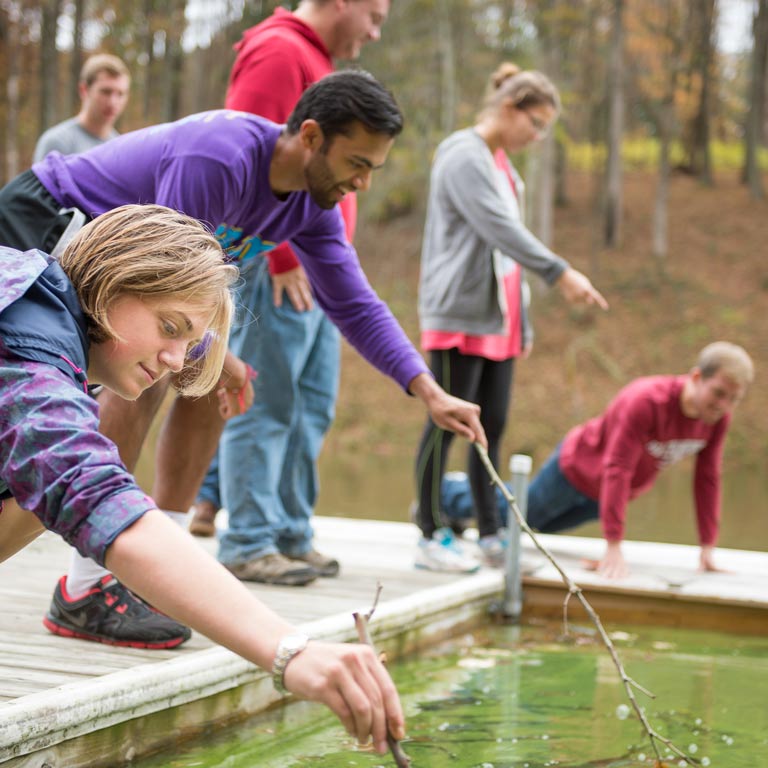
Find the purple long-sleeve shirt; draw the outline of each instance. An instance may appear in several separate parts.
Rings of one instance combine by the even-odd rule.
[[[79,208],[92,217],[127,203],[157,203],[179,210],[208,224],[234,259],[244,262],[289,240],[306,271],[319,305],[358,351],[379,370],[395,379],[405,389],[414,377],[429,370],[385,304],[377,296],[364,275],[353,247],[346,241],[342,220],[337,209],[325,210],[315,204],[308,193],[296,191],[279,200],[269,186],[269,169],[275,145],[283,127],[255,115],[220,109],[127,134],[79,155],[65,157],[53,152],[32,170],[61,205]]]
[[[59,534],[82,554],[103,563],[107,548],[122,531],[156,505],[138,486],[121,461],[116,446],[98,431],[98,409],[96,401],[86,393],[78,376],[69,376],[50,362],[24,359],[22,350],[9,348],[6,333],[23,338],[31,332],[27,324],[17,324],[0,334],[0,490],[8,489],[20,506],[33,512],[47,528]],[[34,251],[23,253],[0,247],[0,267],[3,277],[0,287],[0,312],[21,299],[50,264],[44,255]],[[88,354],[76,333],[69,333],[77,323],[65,313],[56,315],[42,345],[32,338],[30,356],[45,352],[52,358],[58,354],[79,373],[74,360],[82,360]],[[59,279],[63,295],[69,288]],[[33,331],[46,328],[38,324]]]

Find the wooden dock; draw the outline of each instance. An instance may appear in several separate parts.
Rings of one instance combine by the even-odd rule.
[[[66,571],[70,550],[56,537],[47,533],[0,568],[0,763],[11,768],[79,768],[114,767],[215,726],[247,717],[281,701],[265,673],[197,634],[179,649],[167,651],[124,649],[50,635],[41,624],[57,578]],[[503,574],[487,568],[471,576],[438,575],[412,568],[418,531],[409,524],[316,518],[318,548],[339,558],[343,570],[337,579],[322,579],[302,589],[250,585],[262,600],[317,638],[355,640],[352,611],[369,609],[378,581],[384,589],[371,629],[378,645],[393,658],[482,621],[503,592]],[[768,634],[768,553],[718,550],[718,562],[731,573],[699,574],[697,547],[630,542],[624,546],[633,574],[624,581],[610,583],[581,568],[580,559],[598,557],[604,544],[601,540],[562,536],[542,536],[542,541],[550,548],[605,621],[644,622]],[[524,541],[525,613],[561,617],[565,590],[556,571],[528,541]],[[571,619],[583,619],[576,601],[571,601]],[[215,542],[200,540],[205,547],[215,551]]]

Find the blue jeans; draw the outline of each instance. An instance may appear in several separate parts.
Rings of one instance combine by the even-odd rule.
[[[542,467],[529,486],[527,502],[527,522],[534,529],[544,533],[553,533],[572,528],[599,517],[598,503],[575,489],[562,473],[559,467],[559,445]],[[463,473],[454,472],[445,474],[441,481],[441,507],[449,519],[458,520],[472,518],[474,514],[472,494],[467,476]],[[496,490],[499,514],[506,526],[507,512],[507,503],[498,487]],[[512,491],[511,484],[506,485]]]
[[[219,454],[218,449],[211,462],[201,487],[197,495],[196,500],[210,502],[218,509],[222,507],[219,475]]]
[[[311,547],[313,533],[310,521],[318,494],[317,461],[325,435],[333,420],[339,379],[340,334],[319,308],[298,313],[284,296],[282,307],[275,307],[266,259],[256,259],[243,269],[238,299],[238,317],[230,337],[230,350],[260,372],[255,383],[255,404],[244,414],[231,419],[226,426],[219,446],[219,476],[222,502],[229,512],[229,527],[220,538],[219,561],[236,565],[276,551],[290,556],[306,553]]]
[[[599,503],[576,490],[562,473],[559,466],[560,445],[558,445],[529,485],[528,498],[527,521],[532,528],[544,533],[554,533],[572,528],[599,517]]]
[[[441,479],[440,490],[440,507],[449,520],[466,521],[476,516],[473,497],[468,475],[464,472],[446,472]],[[508,504],[501,491],[497,487],[495,491],[498,514],[502,525],[506,526],[507,522]],[[507,487],[511,490],[511,485],[507,483]]]

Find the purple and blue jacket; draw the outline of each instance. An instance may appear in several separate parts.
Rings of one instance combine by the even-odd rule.
[[[109,544],[125,529],[156,505],[139,487],[121,462],[116,445],[98,432],[98,406],[87,390],[88,342],[86,322],[74,289],[58,263],[39,251],[22,252],[0,246],[0,273],[4,278],[0,287],[0,497],[13,497],[22,508],[32,511],[46,528],[57,533],[84,555],[102,564]]]

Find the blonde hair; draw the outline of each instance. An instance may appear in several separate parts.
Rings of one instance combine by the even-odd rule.
[[[751,384],[754,378],[754,365],[749,355],[741,346],[725,341],[717,341],[708,345],[700,352],[696,366],[701,373],[703,379],[709,378],[720,372],[737,384],[745,387]]]
[[[494,108],[504,101],[509,100],[518,108],[522,109],[543,104],[550,106],[559,114],[561,106],[559,93],[556,87],[547,76],[537,70],[522,70],[512,62],[502,62],[491,75],[488,83],[484,105],[484,109]]]
[[[226,263],[219,242],[197,220],[160,205],[125,205],[103,214],[80,230],[63,252],[59,262],[73,284],[89,324],[89,339],[95,343],[119,338],[109,323],[109,310],[114,301],[124,295],[186,302],[193,308],[212,312],[203,354],[198,360],[188,360],[182,373],[176,377],[174,386],[185,395],[200,396],[210,391],[218,381],[227,349],[228,335],[233,313],[232,286],[238,275],[237,268]]]
[[[104,72],[112,77],[116,77],[123,76],[130,77],[129,70],[123,61],[116,56],[109,54],[96,54],[86,59],[80,71],[79,78],[79,82],[89,87],[94,83],[100,73]]]

